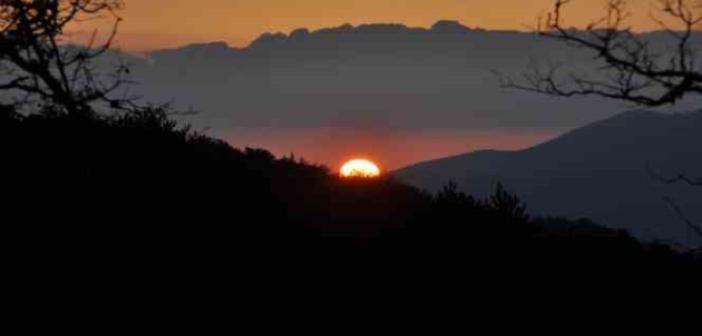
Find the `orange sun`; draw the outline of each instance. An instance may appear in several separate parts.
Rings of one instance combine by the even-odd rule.
[[[381,172],[378,166],[374,163],[368,160],[362,159],[356,159],[348,162],[344,164],[340,171],[340,175],[343,177],[352,178],[374,178],[380,176]]]

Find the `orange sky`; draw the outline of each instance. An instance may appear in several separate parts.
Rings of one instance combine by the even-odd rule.
[[[348,128],[283,129],[239,129],[217,130],[214,135],[239,148],[250,147],[267,149],[279,157],[294,153],[298,158],[303,157],[309,162],[324,164],[336,171],[346,161],[357,158],[370,159],[379,164],[383,170],[394,170],[417,162],[486,149],[514,150],[526,148],[557,136],[562,131],[517,130],[462,131],[454,130],[395,130],[379,128],[356,129]]]
[[[125,20],[120,28],[119,47],[130,50],[145,50],[177,46],[193,42],[224,41],[236,46],[244,46],[264,32],[289,32],[295,28],[306,27],[312,29],[335,26],[347,23],[356,24],[376,22],[404,23],[411,26],[429,26],[440,19],[452,19],[461,21],[467,26],[494,29],[524,29],[535,24],[537,17],[552,6],[554,0],[307,0],[126,0],[126,8],[121,14]],[[583,23],[601,13],[603,0],[575,0],[568,12],[570,22]],[[656,0],[629,0],[633,15],[631,22],[639,29],[650,29],[654,26],[647,17]]]
[[[401,23],[411,26],[428,27],[440,19],[457,20],[472,28],[528,30],[535,26],[538,16],[548,11],[555,0],[197,0],[125,0],[127,8],[120,13],[124,20],[119,31],[117,47],[131,51],[145,51],[201,42],[224,41],[233,46],[245,46],[264,32],[289,32],[298,28],[320,29],[350,23],[356,25],[366,23]],[[363,135],[353,130],[224,130],[216,135],[239,147],[248,146],[268,148],[279,156],[294,152],[312,161],[324,163],[336,170],[345,160],[360,156],[375,159],[386,169],[395,169],[414,162],[479,149],[514,149],[527,147],[555,136],[557,132],[492,132],[483,133],[435,131],[414,132],[364,131]],[[565,18],[574,25],[582,25],[602,14],[604,0],[574,0]],[[629,0],[633,14],[630,22],[637,30],[656,29],[648,16],[657,0]],[[96,22],[82,22],[73,42],[85,41]],[[101,29],[103,34],[109,30],[106,24]]]

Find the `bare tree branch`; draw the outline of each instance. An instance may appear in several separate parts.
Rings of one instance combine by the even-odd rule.
[[[682,210],[673,199],[669,197],[665,197],[664,200],[670,206],[682,222],[696,234],[700,237],[702,237],[702,228],[694,223],[688,218],[687,218]]]
[[[702,178],[698,178],[694,179],[687,176],[683,174],[680,174],[675,177],[667,179],[662,180],[667,183],[672,184],[680,182],[683,182],[693,186],[702,186]]]
[[[561,97],[586,96],[597,96],[630,102],[646,106],[658,106],[674,104],[687,95],[702,93],[702,73],[697,65],[697,55],[693,45],[698,42],[693,40],[694,33],[702,27],[702,0],[658,0],[658,15],[650,15],[669,39],[669,46],[655,48],[653,39],[646,35],[633,32],[625,23],[629,15],[626,0],[606,0],[605,16],[594,20],[582,30],[566,28],[563,17],[564,9],[576,0],[555,0],[554,7],[544,19],[539,19],[538,35],[591,52],[597,67],[590,71],[577,73],[562,65],[531,66],[519,81],[495,71],[501,87],[511,88]],[[668,184],[683,183],[693,186],[702,186],[702,178],[694,178],[684,174],[668,177],[657,174],[648,166],[649,174],[658,181]],[[681,208],[670,198],[664,199],[683,222],[702,238],[702,229],[687,218]]]
[[[678,174],[674,176],[670,176],[666,177],[655,171],[651,166],[647,164],[647,170],[649,175],[654,179],[663,183],[668,184],[685,183],[691,186],[702,186],[702,178],[694,178],[689,176],[685,174]]]
[[[49,101],[63,108],[66,113],[91,114],[95,103],[106,103],[112,107],[119,105],[118,100],[114,100],[109,96],[127,82],[126,76],[127,72],[125,65],[120,65],[113,74],[103,75],[94,70],[90,62],[111,49],[121,18],[115,14],[123,5],[121,0],[0,0],[0,66],[0,80],[7,81],[0,85],[0,90],[6,90],[23,92],[28,95],[27,102],[33,96]],[[61,39],[69,23],[97,17],[103,13],[108,13],[115,22],[105,42],[98,46],[94,46],[96,32],[86,47],[61,45]]]
[[[563,10],[574,0],[556,0],[553,9],[540,23],[538,32],[541,36],[561,41],[575,47],[591,51],[596,62],[599,66],[597,72],[589,75],[581,74],[563,73],[561,68],[551,67],[529,71],[520,82],[498,73],[501,86],[545,94],[565,97],[593,95],[632,102],[639,105],[656,106],[676,103],[686,95],[702,93],[702,73],[696,67],[696,56],[691,44],[692,33],[702,24],[702,14],[697,7],[692,7],[687,0],[660,0],[660,12],[668,19],[672,19],[680,25],[681,29],[675,30],[668,26],[662,18],[652,17],[670,36],[675,47],[658,53],[644,35],[635,33],[625,23],[629,16],[626,0],[608,0],[606,7],[606,14],[602,17],[594,20],[582,30],[578,30],[566,28],[563,21]]]

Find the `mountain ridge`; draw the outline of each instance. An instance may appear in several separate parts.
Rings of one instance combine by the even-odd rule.
[[[686,230],[662,200],[671,195],[686,205],[692,220],[702,219],[702,200],[699,196],[699,190],[682,184],[667,185],[657,180],[655,175],[674,176],[679,173],[698,174],[702,171],[702,150],[697,144],[702,143],[702,111],[668,114],[645,111],[631,111],[586,125],[547,142],[519,151],[480,151],[421,163],[394,171],[393,176],[409,184],[435,192],[450,180],[456,181],[463,190],[481,196],[489,192],[497,182],[503,183],[507,188],[523,197],[536,213],[544,213],[574,217],[587,217],[610,227],[627,229],[640,238],[654,240],[658,239],[684,242],[688,239]]]
[[[242,46],[233,46],[224,41],[218,41],[214,40],[209,42],[190,43],[170,48],[153,49],[146,54],[159,54],[165,52],[197,48],[207,49],[213,47],[225,47],[233,51],[242,51],[280,42],[298,42],[306,38],[310,38],[333,35],[340,35],[374,33],[437,33],[450,35],[474,33],[501,34],[515,34],[538,37],[537,32],[525,30],[503,29],[486,29],[478,27],[470,27],[458,20],[442,19],[437,21],[429,27],[411,26],[403,23],[391,22],[365,23],[357,24],[346,23],[336,26],[324,27],[312,30],[306,27],[301,27],[293,29],[288,33],[277,31],[264,32],[247,44]],[[656,36],[667,32],[661,31],[645,31],[637,34],[644,36]]]
[[[288,33],[280,32],[265,32],[261,34],[246,45],[241,47],[234,47],[224,41],[216,41],[185,44],[171,48],[165,48],[150,50],[147,54],[184,49],[218,47],[226,46],[228,48],[237,51],[250,48],[256,45],[270,41],[279,41],[288,40],[292,41],[299,40],[306,37],[317,35],[359,32],[379,31],[383,29],[387,29],[397,31],[422,32],[453,32],[486,31],[479,28],[471,28],[462,24],[461,22],[453,20],[437,20],[430,28],[418,27],[414,27],[400,23],[371,23],[354,25],[347,23],[336,26],[321,28],[314,30],[305,27],[295,28]],[[515,30],[509,32],[519,32]]]
[[[185,48],[154,52],[147,59],[135,60],[132,72],[138,85],[129,91],[155,103],[172,103],[173,109],[200,112],[184,119],[196,129],[203,129],[236,145],[265,145],[281,155],[291,151],[327,165],[336,166],[342,155],[359,155],[351,152],[371,151],[365,155],[381,158],[394,157],[401,149],[404,135],[429,129],[432,134],[451,133],[450,137],[433,137],[429,140],[438,142],[434,148],[421,149],[410,159],[440,157],[465,150],[454,145],[454,135],[464,139],[478,139],[475,149],[490,147],[513,148],[532,144],[554,134],[614,115],[621,110],[619,103],[604,99],[576,97],[564,99],[515,90],[501,89],[493,70],[497,69],[508,75],[519,76],[529,68],[530,60],[566,60],[576,65],[591,61],[590,57],[557,41],[540,38],[533,33],[480,30],[445,21],[428,28],[413,28],[398,24],[353,26],[349,25],[322,30],[297,29],[287,34],[271,35],[272,42],[245,48],[232,48],[222,42],[191,45]],[[330,141],[304,142],[306,147],[291,149],[288,144],[301,141],[288,130],[307,130],[325,137],[330,134],[364,134],[365,144],[353,147],[349,141],[343,145]],[[699,97],[692,97],[680,103],[676,108],[689,109],[691,105],[699,106]],[[345,151],[339,157],[325,153]],[[410,160],[390,164],[396,168]]]

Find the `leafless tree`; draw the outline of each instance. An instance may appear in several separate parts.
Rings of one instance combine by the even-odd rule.
[[[524,75],[523,81],[518,82],[506,77],[500,77],[502,86],[567,97],[582,95],[593,95],[622,100],[645,106],[658,106],[675,103],[688,94],[702,94],[702,71],[697,67],[693,34],[702,22],[702,2],[694,4],[689,0],[659,0],[661,15],[650,15],[670,37],[673,48],[655,48],[650,38],[633,31],[625,22],[629,15],[626,0],[607,0],[605,15],[593,21],[581,30],[566,27],[563,18],[564,8],[574,0],[557,0],[552,11],[539,23],[538,32],[541,36],[562,41],[570,45],[592,51],[598,66],[597,71],[588,74],[568,72],[560,67],[536,68]],[[674,27],[666,23],[673,21]]]
[[[651,107],[674,104],[687,95],[702,94],[702,70],[698,67],[696,49],[699,40],[695,41],[695,31],[702,27],[702,0],[658,0],[658,13],[649,15],[669,38],[667,46],[654,46],[651,38],[633,31],[626,23],[629,13],[626,0],[606,0],[605,15],[591,22],[583,29],[567,28],[563,19],[564,10],[574,0],[555,0],[553,9],[543,18],[539,20],[538,34],[544,37],[557,40],[592,53],[597,67],[585,72],[579,72],[560,66],[533,67],[519,81],[498,73],[501,86],[505,88],[513,88],[562,97],[585,96],[599,96]],[[669,177],[658,175],[649,169],[653,176],[664,183],[685,183],[692,186],[702,187],[702,178],[694,178],[684,175]],[[702,237],[702,228],[689,220],[671,198],[664,199],[691,230]]]
[[[121,19],[116,13],[123,5],[122,0],[0,0],[0,90],[13,92],[5,97],[12,97],[10,104],[23,106],[29,103],[48,102],[57,107],[67,114],[90,114],[95,104],[106,103],[113,107],[118,107],[127,101],[110,97],[126,80],[128,69],[123,65],[118,65],[116,70],[108,74],[102,74],[97,71],[94,60],[110,50]],[[98,38],[96,30],[86,46],[68,45],[65,40],[67,30],[70,24],[94,19],[110,19],[114,23],[104,42],[96,43]]]

